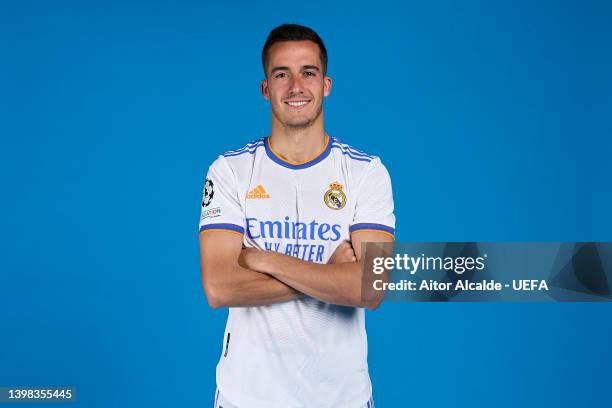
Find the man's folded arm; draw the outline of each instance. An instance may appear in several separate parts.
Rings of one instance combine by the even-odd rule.
[[[250,270],[239,265],[238,260],[242,249],[243,235],[232,231],[215,230],[200,232],[200,259],[202,282],[209,305],[214,308],[225,307],[257,306],[289,301],[303,295],[288,285],[269,275]]]
[[[381,291],[381,297],[374,300],[364,300],[362,296],[363,263],[361,251],[361,242],[393,242],[393,236],[386,233],[372,231],[352,233],[352,243],[357,258],[357,262],[352,262],[325,264],[310,263],[302,260],[275,252],[266,252],[253,249],[244,250],[240,262],[247,267],[271,276],[305,294],[325,302],[334,304],[372,309],[377,308],[384,295]]]

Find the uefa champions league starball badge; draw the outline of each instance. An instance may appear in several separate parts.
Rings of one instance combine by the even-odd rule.
[[[202,204],[203,207],[207,207],[211,202],[213,198],[214,194],[214,187],[213,189],[214,184],[213,184],[212,180],[211,180],[207,178],[205,182],[204,194]]]
[[[343,190],[343,186],[338,182],[334,182],[329,185],[330,189],[325,192],[324,197],[324,201],[327,206],[331,209],[336,210],[340,210],[345,206],[347,199],[345,193],[341,190]]]

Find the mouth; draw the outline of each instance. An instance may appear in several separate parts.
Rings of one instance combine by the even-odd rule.
[[[311,102],[311,100],[305,100],[295,100],[285,101],[284,103],[290,107],[296,109],[300,109],[307,105],[307,104]]]

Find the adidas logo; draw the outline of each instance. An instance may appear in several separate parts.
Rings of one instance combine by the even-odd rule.
[[[266,191],[262,185],[261,184],[256,187],[250,191],[249,191],[247,195],[247,199],[266,199],[270,198],[270,196]]]

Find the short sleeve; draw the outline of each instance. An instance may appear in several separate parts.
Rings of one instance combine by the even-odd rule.
[[[243,234],[245,222],[244,212],[240,203],[237,187],[237,180],[232,170],[224,157],[220,156],[210,167],[204,185],[202,197],[199,227],[199,232],[214,230],[225,230]]]
[[[391,182],[388,171],[378,157],[371,161],[370,165],[358,186],[357,191],[355,214],[354,218],[349,230],[351,232],[371,230],[383,232],[394,235],[395,231],[395,225],[394,206]]]

